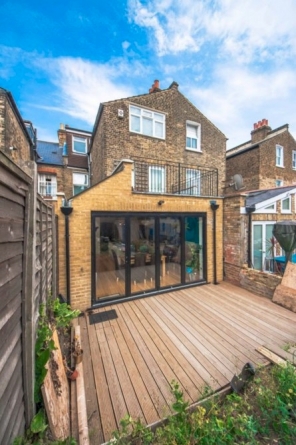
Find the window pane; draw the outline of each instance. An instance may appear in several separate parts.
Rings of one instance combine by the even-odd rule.
[[[131,130],[135,132],[140,132],[140,118],[135,116],[131,116]]]
[[[149,191],[152,192],[164,192],[165,188],[165,175],[164,168],[160,167],[150,167],[149,172]]]
[[[84,191],[86,187],[84,186],[74,185],[74,195],[75,195],[83,191],[83,189]]]
[[[262,241],[262,226],[260,225],[254,225],[253,228],[253,263],[254,269],[261,270],[262,270],[262,252],[263,248]]]
[[[141,109],[133,106],[131,106],[130,109],[132,114],[134,114],[140,116],[141,112]]]
[[[153,121],[151,119],[143,118],[143,134],[151,136],[153,135]]]
[[[282,203],[282,210],[290,210],[290,198],[287,198],[283,200]]]
[[[154,113],[154,117],[156,121],[164,122],[164,115],[162,115],[158,113]]]
[[[191,137],[195,137],[196,139],[197,135],[197,128],[196,126],[188,125],[187,123],[187,136]]]
[[[74,138],[73,143],[73,148],[75,152],[82,153],[86,153],[86,139],[82,138]]]
[[[142,110],[143,117],[153,118],[151,117],[153,117],[153,113],[149,111],[145,110]]]
[[[163,123],[157,122],[155,122],[155,136],[158,137],[159,137],[163,138],[164,134],[163,133]]]
[[[185,220],[185,272],[186,282],[196,281],[203,278],[203,245],[202,232],[203,222],[201,217],[186,217]]]
[[[88,176],[84,174],[73,173],[73,183],[75,183],[77,185],[87,185],[88,183]]]

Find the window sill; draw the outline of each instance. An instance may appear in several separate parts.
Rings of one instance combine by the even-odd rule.
[[[281,168],[283,168],[284,170],[285,166],[281,165],[276,165],[276,167]]]
[[[185,147],[186,151],[189,151],[197,153],[202,153],[202,150],[198,149],[194,149]]]
[[[148,135],[132,131],[131,129],[130,132],[132,135],[136,135],[140,136],[145,137],[156,140],[165,141],[166,139],[165,137],[161,138],[163,137],[152,136],[154,135]]]

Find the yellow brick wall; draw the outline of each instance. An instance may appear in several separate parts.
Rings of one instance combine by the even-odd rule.
[[[69,218],[70,242],[70,290],[72,307],[84,310],[91,306],[91,211],[113,211],[130,212],[135,211],[168,212],[207,212],[207,275],[209,283],[213,281],[213,213],[210,207],[210,198],[204,198],[140,194],[132,193],[131,186],[132,163],[124,162],[122,171],[117,173],[72,199],[73,211]],[[60,212],[61,202],[60,196],[56,207],[59,223],[58,237],[59,261],[59,292],[66,297],[65,235],[65,216]],[[217,275],[218,282],[223,280],[222,249],[223,199],[215,199],[219,205],[216,215]],[[166,201],[161,208],[157,204],[160,198]]]

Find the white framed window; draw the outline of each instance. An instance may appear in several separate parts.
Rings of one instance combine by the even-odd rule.
[[[165,191],[165,167],[155,166],[149,166],[149,192],[158,193],[164,193]]]
[[[200,144],[200,124],[194,122],[188,121],[186,123],[186,149],[189,150],[197,151],[201,151]]]
[[[161,113],[138,107],[131,105],[129,106],[130,124],[130,131],[133,132],[144,135],[162,139],[165,139],[165,115]]]
[[[296,150],[293,150],[292,153],[292,169],[295,170],[296,170]]]
[[[272,261],[275,254],[274,239],[272,232],[274,224],[275,223],[271,221],[265,222],[258,222],[252,222],[252,260],[253,268],[257,270],[261,270],[272,271],[273,266]]]
[[[268,205],[264,207],[257,210],[256,211],[255,213],[259,213],[257,214],[264,213],[268,214],[271,213],[276,213],[276,204],[275,202],[273,203]]]
[[[281,213],[291,213],[291,196],[289,196],[281,200]]]
[[[73,136],[73,152],[75,153],[82,154],[86,154],[87,152],[87,138]]]
[[[277,144],[276,147],[276,166],[280,167],[284,167],[284,155],[283,148],[282,146]]]
[[[200,171],[198,170],[190,169],[186,169],[186,187],[184,193],[187,194],[197,196],[201,195],[200,194]]]
[[[283,180],[277,179],[275,182],[276,187],[279,187],[283,186]]]
[[[75,195],[81,192],[87,188],[88,188],[89,184],[89,179],[88,174],[80,173],[73,173],[73,195]]]
[[[38,193],[45,197],[50,197],[54,198],[56,197],[57,189],[57,180],[56,175],[52,174],[38,174]]]

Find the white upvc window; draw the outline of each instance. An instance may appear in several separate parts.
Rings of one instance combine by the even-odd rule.
[[[273,203],[268,205],[264,207],[257,210],[256,213],[262,213],[266,214],[271,213],[276,213],[276,204],[275,202]]]
[[[186,149],[188,150],[197,151],[201,151],[200,144],[200,124],[194,122],[188,121],[186,123]]]
[[[291,213],[291,196],[289,196],[281,200],[281,213]]]
[[[276,166],[280,167],[284,167],[284,151],[282,146],[277,144],[276,147]]]
[[[87,152],[87,138],[81,137],[73,136],[73,152],[75,153],[82,154],[86,154]]]
[[[276,187],[279,187],[283,186],[283,180],[277,179],[275,182]]]
[[[296,170],[296,150],[293,150],[292,153],[292,169],[295,170]]]
[[[89,179],[88,174],[80,173],[73,173],[73,195],[75,195],[81,192],[87,188],[88,188],[89,184]]]
[[[184,193],[187,194],[197,196],[201,195],[200,194],[200,171],[198,170],[190,169],[186,169],[186,188]]]
[[[149,192],[156,193],[164,193],[165,191],[165,167],[155,166],[149,166]]]
[[[254,269],[259,270],[273,271],[273,267],[272,260],[275,254],[274,239],[272,232],[274,226],[274,222],[270,221],[266,222],[252,222],[252,261]]]
[[[57,182],[56,175],[52,174],[38,174],[38,191],[42,196],[47,197],[55,198],[57,193]]]
[[[131,105],[129,107],[130,127],[130,131],[133,132],[144,135],[162,139],[165,139],[165,115],[161,113],[138,107]]]

